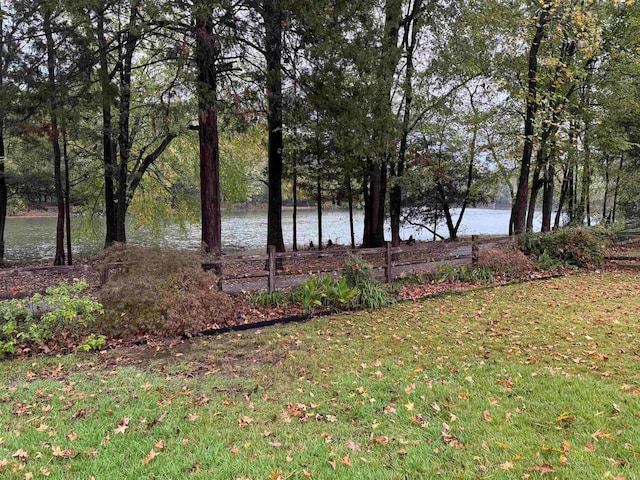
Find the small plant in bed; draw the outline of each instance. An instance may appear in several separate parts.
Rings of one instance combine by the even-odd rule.
[[[312,312],[314,308],[323,306],[338,310],[349,306],[352,302],[359,292],[357,288],[353,288],[348,285],[344,277],[339,280],[334,282],[331,276],[318,277],[313,277],[302,284],[292,295],[295,302],[301,304],[303,312],[307,314]]]
[[[102,305],[88,296],[80,295],[87,286],[87,281],[80,281],[70,285],[61,285],[48,288],[44,295],[37,294],[29,298],[0,301],[0,356],[9,354],[33,352],[35,348],[48,351],[47,342],[63,341],[66,346],[80,345],[82,339],[95,325],[96,315],[103,313]],[[89,345],[90,349],[103,347],[104,343],[100,344],[94,341],[82,345]]]
[[[275,307],[281,307],[285,306],[289,304],[289,296],[287,293],[280,291],[276,291],[272,292],[260,292],[255,295],[250,296],[249,299],[250,304],[254,306]]]

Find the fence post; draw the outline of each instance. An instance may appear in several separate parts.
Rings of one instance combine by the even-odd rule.
[[[385,275],[386,283],[390,283],[392,278],[392,263],[391,242],[387,242],[386,247],[386,264]]]
[[[268,270],[269,268],[268,277],[268,292],[271,293],[275,291],[276,262],[276,256],[275,258],[276,251],[276,247],[273,245],[268,245]]]
[[[472,262],[473,266],[478,264],[479,256],[479,249],[478,236],[476,235],[472,235]]]

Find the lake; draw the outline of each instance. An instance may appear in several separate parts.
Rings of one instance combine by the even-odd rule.
[[[56,219],[51,217],[23,218],[8,217],[5,234],[5,260],[9,262],[53,259],[55,251],[55,237]],[[265,250],[267,219],[266,211],[229,212],[223,216],[222,225],[223,251],[227,253]],[[186,249],[200,248],[200,226],[196,224],[181,229],[176,225],[165,227],[155,236],[147,228],[129,229],[127,233],[129,243],[137,245],[171,247]],[[510,210],[475,208],[466,210],[460,229],[459,235],[484,234],[508,234]],[[348,211],[328,210],[323,213],[323,226],[324,242],[330,239],[335,243],[348,244],[350,240]],[[298,246],[307,246],[311,240],[317,245],[316,209],[299,209],[298,214]],[[75,255],[92,255],[100,250],[104,240],[104,231],[97,231],[80,238],[76,232],[73,241],[73,251]],[[406,227],[401,230],[402,239],[411,236],[419,240],[432,240],[434,235],[423,229]],[[286,245],[290,247],[292,243],[292,215],[289,209],[283,212],[283,232]],[[361,242],[363,227],[363,213],[359,211],[354,213],[356,243]],[[74,217],[72,221],[72,231],[78,229],[82,220]],[[439,234],[446,235],[445,225],[438,227]],[[387,238],[391,237],[387,227]]]

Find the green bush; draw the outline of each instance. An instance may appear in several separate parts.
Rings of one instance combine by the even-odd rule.
[[[519,247],[526,253],[536,258],[540,258],[546,252],[550,259],[579,267],[586,268],[601,266],[604,261],[607,247],[611,238],[611,232],[605,229],[577,227],[578,228],[565,228],[554,232],[536,233],[529,233],[521,235],[519,239]]]
[[[70,285],[62,285],[48,288],[45,295],[36,294],[30,298],[0,301],[0,355],[16,353],[19,346],[24,345],[26,349],[35,346],[42,346],[56,337],[64,338],[65,343],[73,342],[79,344],[80,340],[95,324],[95,314],[103,313],[102,305],[87,296],[78,296],[87,286],[86,281],[80,281]],[[84,342],[92,348],[98,348],[102,346],[94,342],[90,343]]]
[[[349,286],[358,288],[362,285],[369,283],[378,283],[374,275],[372,265],[364,261],[360,256],[351,254],[344,263],[343,272],[343,276]]]
[[[334,283],[330,275],[319,278],[313,277],[303,283],[293,295],[294,300],[302,305],[303,313],[309,313],[316,307],[325,306],[337,309],[347,307],[359,293],[358,289],[349,287],[344,277]]]
[[[393,303],[392,299],[384,288],[375,277],[373,271],[373,267],[359,256],[355,255],[350,255],[346,261],[343,270],[343,276],[348,286],[354,288],[358,288],[358,293],[353,302],[355,306],[371,309],[377,309]]]
[[[577,268],[569,263],[569,262],[552,257],[549,253],[545,250],[542,254],[538,256],[536,266],[538,270],[545,271],[552,271],[557,270],[561,268]]]

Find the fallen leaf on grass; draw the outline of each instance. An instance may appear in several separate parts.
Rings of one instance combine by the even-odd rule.
[[[160,454],[153,449],[151,449],[151,450],[147,456],[143,460],[145,464],[149,464],[153,459],[159,455]]]
[[[63,451],[59,446],[53,446],[52,449],[52,453],[54,457],[63,457],[70,458],[72,454],[72,450],[73,449],[69,448]]]
[[[247,416],[243,416],[238,418],[238,423],[240,428],[244,428],[253,423],[253,419]]]
[[[361,450],[360,446],[356,444],[353,440],[348,440],[347,443],[347,448],[355,452],[361,451]]]
[[[509,461],[499,465],[500,468],[504,470],[508,470],[513,468],[514,466],[513,462]]]
[[[492,422],[492,418],[490,416],[489,412],[485,410],[482,415],[485,421],[490,422]]]
[[[340,463],[347,466],[351,467],[352,465],[352,464],[349,453],[346,456],[341,459]]]
[[[27,462],[29,457],[27,452],[22,449],[18,449],[12,456],[23,462]]]
[[[545,463],[541,465],[537,464],[536,463],[533,467],[526,469],[529,471],[538,471],[542,473],[542,474],[555,472],[554,467],[548,464]]]

